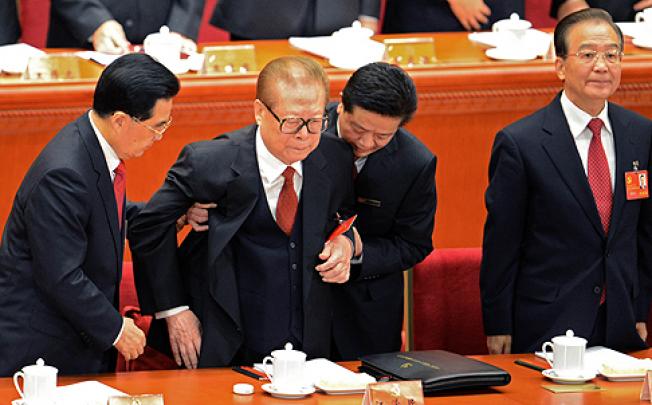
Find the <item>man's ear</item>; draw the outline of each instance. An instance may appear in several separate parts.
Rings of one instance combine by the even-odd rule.
[[[131,122],[132,118],[127,114],[121,111],[117,111],[112,114],[109,121],[114,132],[119,133],[125,129]]]
[[[561,57],[557,56],[555,62],[555,70],[558,77],[561,81],[565,81],[565,68],[566,60]]]
[[[343,103],[341,102],[339,102],[336,110],[338,115],[341,115],[344,111]]]
[[[256,99],[253,104],[254,106],[254,112],[255,118],[257,125],[260,125],[262,120],[262,113],[265,108],[261,101],[258,99]]]

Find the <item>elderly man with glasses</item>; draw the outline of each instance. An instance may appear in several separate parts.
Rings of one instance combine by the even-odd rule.
[[[353,189],[351,177],[352,157],[347,145],[339,139],[320,137],[326,125],[325,108],[328,97],[328,79],[321,67],[313,60],[297,57],[284,57],[271,62],[260,72],[253,106],[256,124],[220,136],[213,140],[187,145],[168,174],[165,182],[132,224],[132,232],[138,243],[132,247],[141,307],[162,321],[155,322],[150,331],[150,345],[173,354],[178,364],[191,368],[253,363],[289,342],[312,357],[327,357],[330,353],[332,314],[331,284],[348,281],[353,247],[352,234],[341,235],[328,242],[329,235],[353,208]],[[196,201],[217,204],[208,214],[208,232],[191,233],[178,250],[174,221]]]
[[[607,12],[599,9],[585,9],[563,18],[555,28],[556,72],[563,84],[563,91],[546,107],[501,130],[496,136],[489,168],[489,186],[486,193],[487,220],[485,226],[480,283],[487,344],[491,353],[530,352],[540,349],[543,342],[570,329],[587,340],[590,346],[601,345],[623,350],[643,349],[645,345],[652,265],[652,207],[647,190],[642,191],[639,184],[641,176],[646,179],[651,149],[652,121],[608,101],[620,84],[623,36]]]

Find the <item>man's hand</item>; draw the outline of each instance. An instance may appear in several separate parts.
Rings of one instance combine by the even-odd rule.
[[[377,34],[379,32],[378,19],[370,16],[359,16],[358,20],[363,28],[367,28],[371,29],[374,34]]]
[[[447,0],[452,11],[458,20],[467,31],[476,30],[476,31],[481,29],[481,24],[485,24],[489,21],[488,18],[491,14],[491,9],[485,4],[483,0]]]
[[[197,52],[197,46],[195,42],[191,39],[186,37],[185,36],[175,32],[174,34],[178,35],[181,39],[181,52],[185,53],[185,54],[189,55],[193,54]]]
[[[190,224],[195,231],[200,232],[206,231],[209,227],[206,223],[208,220],[208,210],[218,206],[214,203],[195,203],[188,211],[177,220],[176,224],[177,232],[179,232],[185,225]]]
[[[185,310],[178,314],[165,318],[166,320],[169,334],[170,344],[175,361],[180,366],[185,365],[186,369],[196,369],[201,346],[201,325],[198,319],[191,310]]]
[[[123,54],[128,52],[130,44],[126,37],[123,27],[116,20],[108,20],[99,26],[93,34],[92,37],[92,41],[93,47],[96,51],[111,54]]]
[[[639,335],[644,342],[646,341],[648,333],[647,332],[646,322],[637,322],[635,326],[636,328],[636,330]]]
[[[135,359],[143,353],[146,342],[146,338],[144,332],[136,326],[131,318],[124,317],[124,327],[119,340],[115,344],[116,349],[122,354],[127,361]]]
[[[345,235],[339,235],[334,240],[325,243],[324,248],[319,255],[320,259],[325,260],[325,262],[315,267],[324,282],[333,283],[344,283],[348,281],[350,274],[350,259],[352,256],[352,242]]]
[[[487,336],[487,345],[489,354],[511,354],[512,335],[495,335],[493,336]]]
[[[359,257],[362,253],[363,248],[363,244],[360,236],[358,231],[357,231],[356,227],[352,227],[352,228],[354,235],[354,246],[355,244],[354,255],[355,257]]]
[[[639,1],[633,5],[634,10],[639,11],[649,7],[652,7],[652,0],[643,0]]]

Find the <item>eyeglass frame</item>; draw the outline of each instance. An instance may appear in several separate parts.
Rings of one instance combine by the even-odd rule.
[[[157,129],[147,124],[146,124],[140,119],[134,116],[131,116],[132,120],[138,124],[141,125],[147,129],[154,133],[160,138],[162,138],[171,125],[173,120],[171,115],[170,118],[163,125],[162,129]]]
[[[306,120],[300,117],[290,117],[281,119],[264,101],[259,99],[259,100],[266,108],[272,115],[279,124],[279,131],[284,134],[293,135],[299,133],[305,126],[308,133],[314,135],[322,133],[326,129],[328,122],[328,118],[327,114],[324,114],[321,119],[322,119],[322,123],[321,128],[318,132],[314,132],[310,130],[309,123],[314,121],[318,118],[310,118]],[[301,120],[302,124],[293,132],[283,132],[283,124],[290,119],[296,119]]]
[[[624,55],[624,52],[618,48],[614,48],[606,51],[599,51],[592,49],[581,49],[574,53],[569,54],[566,56],[574,56],[578,57],[579,61],[584,64],[596,64],[601,54],[604,60],[607,65],[617,65],[621,63]],[[610,61],[608,58],[608,53],[613,50],[617,51],[612,55],[618,56],[618,59],[615,61]],[[583,60],[580,54],[587,53],[593,54],[592,60]]]

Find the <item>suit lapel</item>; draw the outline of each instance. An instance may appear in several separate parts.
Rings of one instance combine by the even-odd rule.
[[[635,141],[628,130],[629,122],[625,120],[622,115],[614,114],[614,107],[610,104],[609,114],[609,118],[613,131],[616,160],[615,177],[613,180],[615,184],[614,191],[612,213],[609,230],[609,240],[613,237],[614,233],[621,218],[625,203],[625,187],[624,182],[625,172],[633,168],[632,163],[636,160]]]
[[[557,169],[560,176],[582,208],[591,223],[597,232],[604,237],[604,231],[601,224],[595,201],[573,138],[568,124],[561,108],[560,97],[558,97],[547,107],[542,130],[548,134],[542,141],[542,146]]]
[[[113,184],[108,170],[107,163],[94,131],[90,123],[88,112],[77,121],[81,139],[90,156],[93,168],[97,176],[96,186],[100,195],[109,228],[113,238],[115,253],[119,263],[122,259],[124,246],[122,242],[122,233],[119,228],[117,206],[113,189]],[[126,213],[126,205],[122,211]]]
[[[314,262],[314,252],[320,252],[325,239],[323,233],[327,221],[328,205],[328,198],[324,198],[325,191],[331,189],[331,181],[324,170],[328,163],[319,148],[310,154],[303,162],[303,182],[301,196],[302,201],[303,247],[303,298],[305,304],[310,293],[311,282],[316,275],[316,270],[305,264]]]

